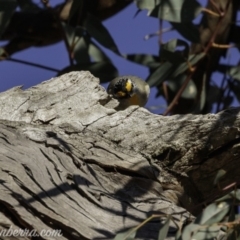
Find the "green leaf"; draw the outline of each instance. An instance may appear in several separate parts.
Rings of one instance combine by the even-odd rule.
[[[219,183],[220,179],[224,177],[226,173],[226,171],[222,169],[218,170],[218,171],[214,180],[214,184],[213,182],[214,186],[215,186]]]
[[[197,27],[191,22],[183,22],[179,23],[171,22],[171,24],[174,28],[176,30],[185,38],[191,42],[195,43],[199,43],[200,41],[200,33]]]
[[[202,227],[194,234],[193,235],[191,238],[192,239],[203,240],[210,239],[208,240],[212,239],[216,239],[216,238],[219,234],[219,232],[221,228],[221,226],[215,225],[213,226],[206,226]]]
[[[151,11],[150,12],[150,16],[156,17],[167,21],[174,22],[189,22],[193,20],[201,11],[201,5],[195,0],[181,0],[175,1],[177,0],[163,0]]]
[[[102,51],[100,47],[95,44],[94,42],[90,41],[89,46],[89,53],[91,57],[92,57],[95,62],[106,61],[112,62],[111,61],[106,54]]]
[[[74,66],[69,66],[63,69],[58,75],[58,76],[72,71],[79,71],[83,70],[85,71],[89,71],[96,77],[100,78],[101,83],[109,82],[111,80],[118,76],[118,72],[114,65],[109,62],[99,62],[95,63],[81,64],[72,65]]]
[[[90,62],[89,48],[89,44],[84,37],[78,38],[80,37],[75,37],[75,41],[77,41],[77,44],[74,46],[73,51],[74,58],[78,64],[82,63],[86,63]]]
[[[191,240],[192,238],[193,233],[199,231],[197,230],[201,228],[202,227],[198,224],[191,223],[187,225],[183,230],[182,237],[181,239],[186,240],[184,239],[188,240]]]
[[[200,240],[213,239],[218,235],[221,228],[222,227],[217,225],[211,226],[206,226],[193,223],[188,224],[183,230],[183,233],[181,239],[185,240],[189,239],[189,240],[193,239]]]
[[[240,66],[232,66],[221,64],[219,64],[217,68],[218,71],[225,74],[226,73],[234,79],[240,81]]]
[[[161,45],[162,48],[166,50],[171,52],[175,52],[177,47],[182,46],[188,51],[186,51],[188,54],[189,50],[189,46],[187,42],[183,40],[179,39],[173,39],[171,40],[166,43]]]
[[[172,71],[172,67],[173,65],[169,62],[164,62],[150,75],[148,77],[146,81],[147,81],[150,87],[156,86],[160,85],[163,81],[165,81]]]
[[[136,235],[136,230],[135,232],[134,228],[132,228],[128,230],[121,233],[118,233],[113,240],[127,240],[134,239]]]
[[[136,0],[134,1],[139,9],[144,10],[142,9],[152,10],[162,1],[160,0]]]
[[[236,201],[240,202],[240,190],[238,189],[236,190],[235,190],[218,199],[214,202],[218,202],[217,203],[219,202],[232,200],[233,202],[233,199],[238,200]]]
[[[183,63],[181,62],[186,62],[189,52],[189,47],[188,43],[182,40],[178,39],[173,39],[166,43],[161,46],[160,53],[160,57],[162,60],[166,60],[172,63],[177,65]],[[180,51],[178,50],[177,52],[178,47],[184,47],[184,49]]]
[[[195,106],[193,111],[191,112],[194,114],[199,114],[203,109],[205,105],[206,101],[206,73],[204,73],[202,81],[202,86],[200,88],[200,92],[201,90],[199,100],[196,104],[196,106]],[[212,102],[207,102],[210,103]]]
[[[68,22],[69,23],[71,19],[74,15],[74,14],[78,12],[78,15],[81,15],[82,13],[84,2],[84,0],[73,0],[72,3],[71,8],[69,13]]]
[[[228,212],[230,208],[229,204],[226,202],[221,202],[217,203],[213,203],[207,206],[202,212],[195,220],[194,223],[201,224],[211,224],[220,222],[225,216]]]
[[[175,240],[181,240],[182,238],[182,230],[183,229],[179,228],[176,233],[175,238]]]
[[[187,75],[183,74],[184,75],[179,75],[179,76],[173,79],[168,80],[168,87],[174,92],[176,92],[180,89],[187,77]],[[195,99],[197,95],[197,88],[195,84],[191,79],[188,84],[182,94],[181,97],[187,99]]]
[[[120,55],[118,48],[110,34],[101,21],[94,16],[90,14],[88,14],[84,22],[84,25],[89,34],[102,45],[107,48],[111,50],[117,54]]]
[[[166,220],[162,227],[161,227],[159,231],[158,240],[165,240],[165,237],[166,239],[168,233],[169,227],[171,216],[169,215]]]
[[[179,65],[174,67],[174,71],[172,73],[170,77],[173,78],[177,77],[178,75],[183,73],[184,72],[191,66],[193,66],[201,59],[206,55],[205,53],[202,53],[198,54],[192,54],[188,57],[188,61],[180,64]]]
[[[188,59],[188,61],[191,65],[192,66],[193,66],[200,60],[207,55],[204,53],[200,53],[198,54],[191,54]]]
[[[15,0],[0,0],[0,37],[1,37],[9,23],[12,16],[17,6],[17,1]]]
[[[159,59],[159,57],[157,56],[152,55],[148,54],[129,54],[127,55],[123,55],[123,57],[130,61],[152,68],[156,68],[160,66]]]
[[[235,66],[237,67],[230,67],[229,70],[229,74],[232,78],[240,81],[240,66]]]
[[[75,28],[62,22],[63,29],[64,29],[67,40],[70,47],[72,51],[74,58],[78,64],[89,63],[90,61],[89,51],[88,47],[88,43],[87,38],[83,37],[83,34],[80,28]]]

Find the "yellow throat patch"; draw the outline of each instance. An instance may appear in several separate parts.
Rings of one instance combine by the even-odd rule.
[[[132,81],[128,79],[126,83],[125,87],[127,91],[127,92],[131,92],[132,90]]]

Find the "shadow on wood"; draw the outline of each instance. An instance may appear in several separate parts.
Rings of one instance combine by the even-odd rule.
[[[119,232],[137,225],[153,214],[171,214],[179,221],[187,221],[202,210],[203,202],[211,201],[225,193],[212,184],[219,169],[224,169],[227,173],[220,183],[223,188],[240,176],[239,159],[240,137],[239,139],[240,120],[239,109],[230,109],[218,114],[196,115],[178,115],[167,117],[155,115],[143,108],[133,106],[123,111],[114,110],[118,103],[115,99],[110,99],[105,90],[99,85],[99,81],[88,72],[72,72],[45,82],[26,90],[16,87],[0,94],[1,121],[0,140],[0,225],[1,229],[23,229],[36,230],[39,234],[43,230],[61,230],[61,236],[43,236],[39,239],[111,239]],[[159,231],[160,219],[147,224],[138,234],[139,239],[156,239]],[[171,223],[171,233],[176,233],[176,226]],[[29,235],[21,239],[30,239]]]

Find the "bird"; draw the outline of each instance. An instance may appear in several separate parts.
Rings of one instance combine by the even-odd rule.
[[[107,90],[108,94],[112,97],[118,100],[120,105],[121,109],[125,109],[130,106],[133,105],[137,105],[141,107],[144,107],[148,100],[148,99],[150,92],[150,88],[148,84],[142,79],[136,76],[126,75],[127,76],[122,76],[114,78],[109,84]]]

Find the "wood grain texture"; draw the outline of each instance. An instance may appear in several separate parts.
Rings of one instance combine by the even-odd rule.
[[[72,72],[45,82],[26,90],[16,87],[0,94],[0,109],[1,113],[0,132],[0,214],[0,229],[7,229],[10,225],[19,228],[35,229],[39,232],[43,229],[61,229],[63,235],[57,239],[113,239],[116,233],[139,224],[149,216],[157,213],[171,214],[180,222],[193,217],[188,211],[194,214],[200,211],[201,203],[224,193],[212,184],[219,169],[224,169],[227,173],[220,183],[223,187],[239,178],[239,140],[240,118],[239,109],[230,109],[218,114],[196,115],[178,115],[167,117],[152,114],[146,109],[134,106],[122,111],[115,111],[118,101],[109,98],[104,88],[99,85],[99,81],[88,72]],[[139,232],[138,239],[156,239],[159,229],[159,221],[152,221]],[[44,236],[40,239],[56,239],[57,238]],[[177,229],[172,223],[172,234]]]

